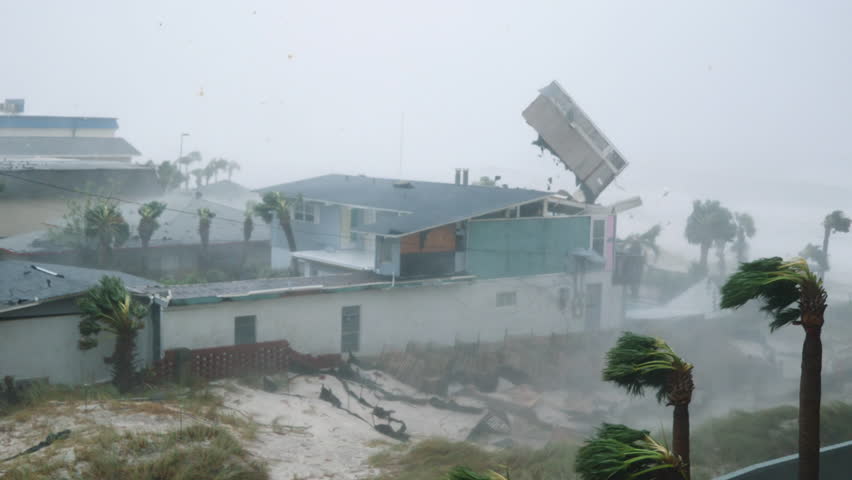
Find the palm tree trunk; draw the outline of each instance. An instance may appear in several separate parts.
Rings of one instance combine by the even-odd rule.
[[[121,333],[117,335],[113,354],[110,360],[112,365],[113,381],[120,393],[125,393],[132,388],[135,380],[135,368],[134,364],[135,350],[135,331],[132,333]]]
[[[701,243],[700,248],[701,249],[700,264],[704,271],[707,271],[708,263],[708,255],[711,244],[709,243]]]
[[[296,242],[289,218],[285,219],[279,219],[280,226],[284,232],[288,245],[289,250],[291,254],[290,257],[290,268],[293,275],[299,275],[298,264],[295,257],[292,254],[297,251]]]
[[[799,480],[819,480],[820,417],[821,389],[822,348],[821,337],[821,327],[817,326],[809,327],[805,327],[806,334],[802,350],[802,358],[799,401]]]
[[[819,262],[819,274],[821,277],[824,276],[825,272],[828,268],[829,265],[828,260],[828,253],[829,241],[831,232],[831,228],[826,225],[824,232],[823,246],[822,248],[823,262]]]
[[[688,403],[686,404],[678,404],[674,406],[672,434],[673,439],[672,443],[673,449],[673,453],[679,456],[684,465],[685,476],[689,480],[690,464],[690,425]]]

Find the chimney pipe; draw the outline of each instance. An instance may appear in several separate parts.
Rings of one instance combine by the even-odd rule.
[[[455,170],[455,183],[456,185],[460,185],[461,183],[461,169],[457,168]]]
[[[469,181],[469,170],[467,169],[463,169],[463,185],[467,186]]]

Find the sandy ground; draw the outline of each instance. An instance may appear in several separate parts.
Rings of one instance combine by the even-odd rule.
[[[227,412],[250,417],[259,427],[255,440],[244,440],[245,447],[254,455],[268,463],[271,478],[277,480],[334,478],[339,479],[359,479],[368,478],[378,473],[368,465],[368,457],[400,442],[376,431],[372,425],[386,421],[371,416],[372,411],[347,394],[340,381],[331,376],[299,376],[274,394],[243,386],[233,381],[218,382],[212,391],[224,397]],[[120,431],[146,432],[161,432],[178,429],[177,405],[156,403],[156,408],[145,408],[145,402],[121,402],[112,401],[77,405],[56,402],[40,407],[30,415],[0,420],[0,459],[14,455],[40,442],[50,433],[72,429],[72,439],[59,442],[24,458],[27,462],[61,459],[74,462],[73,439],[93,433],[99,426],[111,425]],[[482,416],[439,409],[430,406],[383,400],[380,394],[350,382],[350,388],[371,404],[393,411],[393,417],[404,421],[413,442],[432,436],[439,436],[454,440],[464,440]],[[364,376],[378,382],[385,391],[424,399],[429,398],[380,372],[363,372]],[[359,418],[320,399],[320,390],[323,385],[331,390],[341,401],[342,407],[360,416]],[[183,415],[183,426],[204,420]],[[476,401],[462,397],[458,403],[474,406],[482,406]],[[0,464],[0,477],[10,464]],[[282,378],[276,378],[281,385],[287,384]]]
[[[383,450],[397,441],[374,430],[372,425],[385,422],[373,417],[370,410],[348,395],[340,381],[332,377],[303,376],[293,379],[287,387],[274,394],[238,386],[230,388],[224,392],[226,405],[239,410],[252,417],[256,423],[270,428],[262,428],[256,441],[247,445],[250,451],[268,462],[272,478],[290,480],[296,478],[327,478],[356,479],[367,478],[377,473],[369,467],[367,460],[370,456]],[[386,401],[369,389],[350,383],[350,388],[370,403],[394,412],[393,416],[405,422],[414,442],[434,435],[454,440],[463,440],[480,419],[482,414],[468,414],[438,409],[428,406]],[[364,372],[364,375],[380,383],[383,389],[393,393],[425,398],[409,387],[378,372]],[[343,407],[359,415],[361,419],[318,398],[322,387],[330,388],[341,401]],[[476,406],[477,402],[465,399],[463,404]]]
[[[368,479],[379,473],[369,466],[368,458],[400,442],[375,430],[374,425],[387,422],[372,416],[372,410],[347,393],[341,381],[331,376],[272,377],[279,389],[273,393],[244,386],[230,379],[212,384],[212,391],[224,398],[225,412],[249,418],[259,426],[254,440],[241,437],[247,450],[268,464],[271,478],[281,480],[332,478],[341,479]],[[450,398],[461,405],[484,408],[488,405],[507,412],[514,442],[540,447],[552,440],[579,440],[591,426],[584,417],[597,413],[610,400],[580,392],[556,392],[538,393],[528,387],[501,380],[497,393],[484,394],[474,391],[472,387],[452,386]],[[178,405],[149,402],[111,402],[84,405],[52,404],[41,407],[30,416],[0,420],[0,458],[6,458],[40,442],[49,433],[71,428],[73,437],[87,434],[100,425],[111,425],[120,431],[141,431],[160,432],[178,429]],[[435,436],[457,441],[465,440],[485,413],[463,413],[424,405],[384,399],[382,393],[349,381],[350,390],[370,404],[392,412],[393,417],[404,421],[412,442]],[[380,385],[387,392],[422,399],[430,398],[379,371],[361,371],[362,376]],[[73,462],[73,441],[67,440],[26,457],[30,461],[49,458],[61,458]],[[323,386],[331,390],[344,408],[338,408],[319,398]],[[183,421],[185,426],[202,420],[184,414]],[[526,416],[533,411],[539,420],[531,423]],[[488,443],[507,440],[499,437],[482,439]],[[542,423],[554,428],[541,428]]]

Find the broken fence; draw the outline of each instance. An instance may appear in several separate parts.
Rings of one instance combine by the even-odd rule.
[[[286,340],[199,349],[175,349],[166,351],[162,360],[157,363],[154,368],[158,377],[162,379],[174,379],[188,375],[209,380],[260,374],[273,374],[287,371],[292,367],[314,370],[333,368],[341,364],[341,356],[336,354],[315,356],[301,353],[292,349]]]

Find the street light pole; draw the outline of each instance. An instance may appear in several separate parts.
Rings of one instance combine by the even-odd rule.
[[[187,133],[181,133],[180,138],[180,143],[179,158],[180,160],[183,156],[183,143],[184,137],[189,136],[189,134]]]

